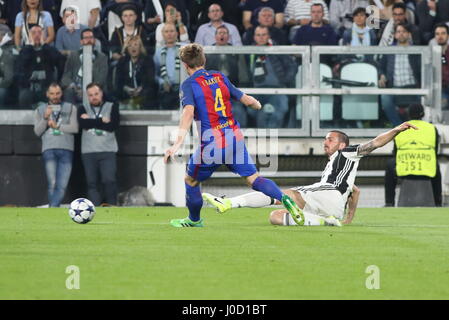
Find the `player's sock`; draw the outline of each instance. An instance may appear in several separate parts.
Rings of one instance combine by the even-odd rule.
[[[304,216],[304,226],[320,226],[324,225],[325,221],[324,218],[320,217],[320,216],[307,213],[303,212]],[[289,226],[290,225],[297,225],[296,223],[288,212],[284,214],[283,223],[283,225]]]
[[[275,182],[269,179],[264,178],[259,176],[253,183],[252,185],[252,189],[258,191],[259,191],[270,197],[278,200],[281,201],[283,194],[282,192]]]
[[[193,187],[187,184],[185,184],[186,188],[186,204],[188,208],[189,212],[189,219],[194,222],[199,221],[200,219],[200,213],[203,203],[203,201],[201,193],[200,186]]]
[[[231,202],[232,208],[249,207],[255,208],[267,206],[271,205],[275,203],[275,200],[261,192],[250,192],[252,193],[242,194],[244,195],[234,197],[229,199]]]

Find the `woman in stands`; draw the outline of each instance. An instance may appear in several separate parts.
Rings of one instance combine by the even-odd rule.
[[[22,0],[22,11],[17,14],[15,22],[15,26],[14,41],[17,48],[19,48],[30,43],[29,36],[29,30],[35,25],[40,25],[44,31],[44,42],[48,44],[52,43],[55,38],[55,33],[53,21],[50,13],[43,10],[43,0]]]

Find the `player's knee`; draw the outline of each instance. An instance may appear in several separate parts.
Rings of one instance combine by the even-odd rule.
[[[270,217],[269,220],[271,224],[276,225],[283,225],[283,220],[285,213],[283,210],[275,210],[270,213]]]

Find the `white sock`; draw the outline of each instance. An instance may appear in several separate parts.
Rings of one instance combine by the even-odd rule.
[[[324,219],[320,216],[307,213],[303,212],[305,221],[304,226],[319,226],[323,225]],[[297,225],[289,213],[284,213],[283,225]]]
[[[233,208],[245,207],[249,207],[256,208],[261,207],[268,206],[274,203],[273,199],[261,192],[252,192],[250,193],[244,194],[240,196],[234,197],[228,199],[232,201],[231,202]]]

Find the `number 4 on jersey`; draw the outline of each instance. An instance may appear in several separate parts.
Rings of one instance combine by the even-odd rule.
[[[217,88],[215,94],[215,103],[214,107],[216,112],[218,112],[222,111],[222,115],[225,117],[227,117],[226,112],[226,106],[224,102],[222,93],[220,88]]]

